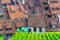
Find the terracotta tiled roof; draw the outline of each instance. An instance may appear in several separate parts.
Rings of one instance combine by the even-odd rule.
[[[27,16],[28,15],[24,14],[24,12],[23,12],[18,9],[17,8],[14,4],[13,6],[8,6],[9,14],[10,18],[23,18]],[[15,11],[16,12],[11,12],[11,11]]]

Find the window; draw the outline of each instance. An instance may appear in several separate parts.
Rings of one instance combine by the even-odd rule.
[[[39,27],[38,28],[37,26],[36,31],[39,32]]]
[[[36,28],[34,28],[34,32],[36,32]]]
[[[51,26],[54,30],[56,27],[56,25],[51,25]]]
[[[3,30],[1,29],[0,29],[1,32]]]
[[[31,32],[31,29],[29,29],[29,32]]]
[[[49,8],[47,7],[45,7],[45,9],[47,12]]]
[[[45,5],[49,3],[43,3]]]
[[[26,19],[26,26],[28,26],[28,19]]]
[[[11,31],[11,28],[8,28],[5,30],[10,31]]]
[[[45,28],[42,28],[42,32],[45,32]]]
[[[48,18],[51,18],[53,16],[51,15],[47,15]]]
[[[31,12],[33,14],[35,14],[35,10],[32,9]]]
[[[40,26],[39,31],[40,32],[42,32],[42,28]]]

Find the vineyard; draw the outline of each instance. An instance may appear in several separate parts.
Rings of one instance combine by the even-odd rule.
[[[14,34],[11,38],[11,40],[60,40],[60,32],[18,32]]]

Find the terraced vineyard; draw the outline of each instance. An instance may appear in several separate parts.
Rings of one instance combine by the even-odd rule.
[[[18,32],[12,36],[11,40],[60,40],[60,32],[37,32],[39,33],[35,32],[29,32],[31,33],[25,32]]]

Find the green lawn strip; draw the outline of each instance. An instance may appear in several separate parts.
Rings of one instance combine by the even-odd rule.
[[[15,39],[13,40],[17,40],[19,35],[15,34],[17,35],[13,35],[16,37],[12,37]]]
[[[43,35],[43,40],[47,40],[46,36],[46,32],[44,32]]]
[[[45,36],[45,31],[43,34],[44,38]]]
[[[27,40],[27,38],[29,38],[27,33],[22,33],[21,37],[22,39],[23,40]]]
[[[60,32],[59,32],[55,34],[57,35],[55,36],[58,36],[59,40],[60,38]]]
[[[44,36],[43,33],[44,35],[43,31],[41,36],[42,38],[42,40],[44,40]]]
[[[30,40],[33,40],[33,36],[34,38],[33,34],[35,33],[31,32],[33,33],[30,33],[30,38],[29,36]]]
[[[43,34],[42,35],[42,31],[40,34],[41,38]]]
[[[16,40],[22,40],[22,35],[21,34],[17,34],[20,36],[16,36],[19,38]]]
[[[14,39],[19,39],[19,35],[20,36],[18,32],[15,37],[17,38]]]
[[[45,32],[47,33],[42,32],[38,33],[30,32],[31,33],[25,32],[22,32],[14,34],[14,36],[12,36],[11,40],[58,40],[60,37],[58,32],[54,33],[56,32],[52,33],[54,32]],[[58,36],[58,37],[57,38],[57,36]]]
[[[36,37],[36,40],[40,40],[40,37],[39,32],[34,33],[37,34],[33,36]]]
[[[47,33],[45,31],[45,36],[46,40],[48,40]]]
[[[27,36],[28,34],[24,32],[23,31],[20,35],[22,36],[20,36],[22,40],[27,40],[28,37]],[[27,34],[27,35],[26,36],[26,34]]]
[[[34,35],[34,39],[36,36],[36,39],[34,40],[38,39],[39,40],[41,39],[42,40],[42,32],[36,32]]]
[[[54,40],[53,35],[52,37],[52,33],[48,33],[48,34],[50,38],[50,40]]]
[[[44,40],[44,34],[45,33],[41,32],[41,36],[42,40]]]
[[[55,33],[59,40],[60,38],[60,32],[56,33]],[[59,33],[59,34],[58,35],[58,33]]]
[[[54,35],[56,38],[56,40],[60,39],[59,38],[56,34],[55,32]]]
[[[40,40],[40,32],[36,32],[37,36],[36,34],[38,40]]]
[[[18,35],[17,36],[18,33],[15,34],[15,36],[14,34],[12,38],[16,40]]]
[[[31,40],[31,33],[28,33],[28,37],[30,38],[27,39]],[[33,35],[33,37],[34,37],[34,36]]]
[[[56,32],[56,36],[60,39],[60,35],[57,33]]]
[[[50,40],[50,38],[47,32],[46,35],[47,40]]]
[[[54,39],[55,40],[57,40],[56,33],[53,33],[52,35]]]
[[[58,33],[60,32],[56,33],[60,38],[60,33]]]
[[[17,33],[14,35],[13,36],[11,39],[11,40],[15,39],[13,40],[18,40],[18,38],[22,35],[18,35],[21,33]]]

